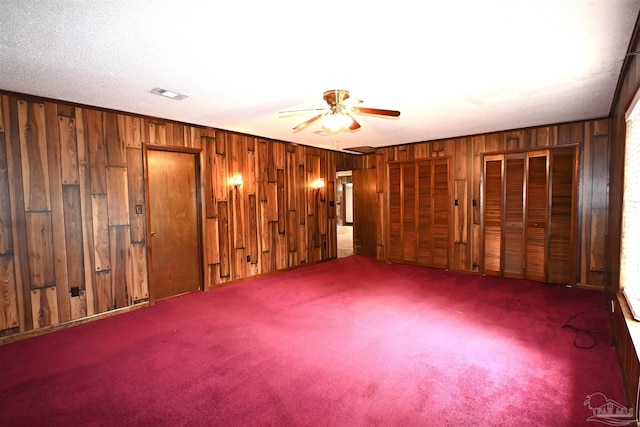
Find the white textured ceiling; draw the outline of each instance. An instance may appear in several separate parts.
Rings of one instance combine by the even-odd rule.
[[[0,0],[0,89],[231,130],[267,138],[327,148],[375,147],[607,116],[640,6],[640,0],[523,0],[395,1],[387,2],[328,0],[322,2],[270,0],[191,1],[95,0]],[[322,92],[331,89],[347,89],[367,107],[400,110],[402,114],[396,119],[357,115],[362,129],[330,138],[317,123],[296,134],[291,129],[315,114],[280,117],[278,111],[325,107]],[[156,86],[188,95],[185,100],[175,101],[149,93]]]

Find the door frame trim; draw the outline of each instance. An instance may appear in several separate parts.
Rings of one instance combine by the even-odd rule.
[[[203,238],[204,211],[202,205],[204,186],[204,181],[202,164],[203,160],[203,150],[196,148],[170,146],[142,143],[145,204],[145,228],[147,260],[147,279],[149,290],[149,304],[154,305],[156,300],[152,286],[152,264],[153,252],[151,247],[150,210],[149,184],[148,165],[148,151],[161,151],[185,154],[190,154],[194,156],[195,164],[196,204],[198,224],[196,224],[198,235],[199,258],[198,263],[200,265],[199,272],[199,285],[198,290],[203,291],[205,288],[204,278],[205,280],[204,267],[205,242]]]

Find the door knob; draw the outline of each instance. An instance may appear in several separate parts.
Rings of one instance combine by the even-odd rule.
[[[151,232],[151,236],[153,237],[157,235],[157,233],[155,232]]]

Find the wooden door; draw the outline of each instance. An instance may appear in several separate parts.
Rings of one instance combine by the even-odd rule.
[[[572,284],[576,282],[575,271],[575,249],[573,240],[575,225],[575,187],[574,183],[575,179],[574,173],[576,160],[576,148],[551,149],[550,158],[550,198],[548,247],[547,278],[550,283]]]
[[[526,208],[525,253],[526,257],[525,268],[525,278],[531,280],[546,281],[547,227],[549,201],[548,196],[548,151],[527,153]]]
[[[365,169],[352,171],[353,189],[353,233],[354,253],[375,257],[377,252],[377,215],[374,213],[378,212],[377,202],[376,181],[377,177],[375,169]]]
[[[506,277],[517,278],[523,278],[524,254],[524,189],[525,167],[525,157],[524,153],[517,153],[505,155],[504,185],[504,221],[503,244],[503,275]]]
[[[449,178],[448,159],[434,161],[433,170],[433,259],[431,266],[438,268],[449,268],[449,260],[451,236],[451,229],[450,225],[452,220],[450,212],[451,200],[449,185],[450,180]]]
[[[198,157],[196,153],[146,149],[148,188],[148,218],[150,265],[150,288],[152,301],[202,289],[201,254],[198,193]]]
[[[417,214],[416,199],[417,191],[416,187],[417,183],[416,176],[416,164],[413,162],[407,162],[402,164],[402,240],[403,252],[402,259],[406,262],[417,262],[417,242],[418,238],[417,231]]]
[[[418,263],[425,265],[432,265],[434,260],[433,241],[434,243],[433,214],[433,161],[421,161],[417,163],[418,171],[418,181],[417,185],[418,189]]]
[[[494,155],[490,156],[485,156],[483,176],[483,196],[482,205],[483,213],[482,217],[484,246],[483,244],[483,272],[488,275],[502,275],[502,244],[503,214],[503,203],[504,199],[503,190],[503,155]]]
[[[387,260],[394,262],[402,262],[403,249],[402,230],[402,195],[401,186],[402,182],[401,175],[401,163],[390,163],[388,169],[389,184],[388,203],[388,217]]]
[[[575,283],[575,277],[576,192],[577,155],[575,146],[528,152],[489,155],[484,158],[483,197],[484,273],[554,283]]]
[[[449,178],[448,159],[431,160],[389,163],[389,210],[388,245],[387,256],[389,261],[411,263],[440,268],[449,268],[451,221],[450,208],[451,200]]]

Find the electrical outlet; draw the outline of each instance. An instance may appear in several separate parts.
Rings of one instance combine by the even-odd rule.
[[[135,205],[135,213],[139,215],[140,214],[142,214],[142,205]]]
[[[248,255],[246,257],[247,262],[251,262],[251,257],[252,256]]]
[[[80,294],[80,290],[78,286],[75,286],[70,288],[70,292],[72,297],[78,297]]]

